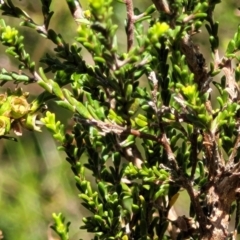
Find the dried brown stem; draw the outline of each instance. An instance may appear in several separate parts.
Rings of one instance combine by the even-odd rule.
[[[127,11],[127,24],[126,28],[127,40],[127,51],[128,51],[132,48],[133,44],[134,34],[134,18],[133,5],[132,0],[125,0],[126,7]]]

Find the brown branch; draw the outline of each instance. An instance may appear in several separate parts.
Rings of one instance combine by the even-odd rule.
[[[124,142],[126,140],[125,136],[120,134],[120,136],[116,135],[115,137],[116,141],[116,143],[114,146],[115,149],[121,153],[124,158],[128,161],[133,163],[134,165],[135,166],[140,169],[142,168],[143,159],[142,155],[138,149],[135,143],[130,145],[130,146],[122,148],[121,146],[122,142],[119,141],[123,141]]]
[[[187,34],[182,40],[181,43],[181,51],[186,57],[186,61],[189,67],[189,68],[194,75],[194,79],[197,85],[199,90],[204,92],[209,89],[204,89],[204,83],[207,82],[208,78],[209,78],[205,64],[205,60],[202,54],[199,50],[197,46],[192,42],[191,36]]]
[[[152,0],[152,1],[156,7],[158,11],[163,12],[167,14],[171,14],[170,8],[169,7],[168,0]]]
[[[165,133],[162,133],[160,139],[159,137],[158,141],[163,147],[167,154],[167,155],[169,162],[173,168],[176,172],[179,172],[179,167],[174,155],[173,151],[172,150],[166,135]]]
[[[129,52],[133,45],[134,33],[134,18],[133,5],[132,0],[125,0],[124,3],[125,1],[127,12],[127,24],[126,28],[127,40],[127,51]]]
[[[197,159],[198,152],[197,151],[197,139],[198,135],[197,133],[197,129],[195,128],[193,133],[191,137],[191,151],[190,160],[192,164],[191,174],[191,178],[192,182],[194,180],[194,176],[196,171],[197,165],[198,160]]]
[[[208,169],[208,178],[210,182],[214,180],[216,176],[218,176],[222,171],[222,167],[224,164],[224,160],[222,159],[220,154],[219,151],[218,144],[215,135],[210,132],[206,131],[204,132],[203,133],[203,141],[204,151],[206,158],[206,165]]]
[[[153,91],[151,92],[153,101],[151,105],[152,105],[152,107],[158,116],[158,124],[161,131],[161,134],[159,138],[158,137],[158,142],[162,145],[167,154],[168,159],[173,168],[176,172],[179,172],[179,169],[178,164],[173,153],[170,145],[166,135],[164,129],[162,122],[161,110],[159,111],[157,107],[157,100],[158,84],[158,80],[154,71],[153,71],[149,74],[148,78],[153,84]]]
[[[189,196],[192,204],[193,204],[194,209],[196,214],[196,218],[199,224],[199,226],[201,233],[203,233],[207,231],[207,228],[208,220],[203,211],[201,207],[199,199],[199,195],[193,187],[187,178],[181,176],[180,181],[182,184],[183,188],[185,188],[188,193]]]
[[[226,89],[229,94],[231,100],[235,100],[240,98],[240,90],[238,85],[235,80],[234,73],[232,68],[232,64],[231,59],[222,59],[222,63],[219,64],[219,67],[222,67],[224,74],[226,77],[226,83],[227,87]]]
[[[237,154],[237,150],[239,149],[240,145],[240,134],[238,134],[238,135],[235,142],[231,155],[229,157],[228,164],[227,162],[226,168],[228,168],[228,169],[232,167],[233,167],[234,163],[234,160]]]
[[[81,124],[85,124],[97,127],[102,132],[100,133],[104,135],[107,133],[112,132],[120,136],[127,136],[130,134],[143,139],[147,139],[152,140],[161,144],[166,152],[169,162],[173,168],[176,172],[179,172],[179,168],[173,152],[170,145],[166,135],[163,130],[160,137],[155,136],[147,133],[141,132],[139,130],[133,129],[130,127],[126,127],[122,126],[112,123],[107,123],[99,120],[91,119],[83,119],[78,117],[78,115],[75,115],[74,119],[76,122],[80,122]]]
[[[138,131],[139,130],[131,129],[130,127],[126,127],[122,126],[112,123],[107,123],[99,120],[91,119],[83,119],[78,117],[80,116],[76,115],[75,114],[74,119],[76,122],[80,122],[81,124],[85,124],[97,127],[99,129],[100,129],[103,135],[107,133],[112,132],[118,135],[122,135],[122,136],[126,135],[126,136],[130,134],[135,136],[141,138],[152,140],[158,142],[159,142],[159,140],[156,136],[146,133]]]
[[[231,174],[224,172],[222,174],[217,181],[211,184],[211,186],[206,193],[207,197],[207,203],[208,207],[212,208],[209,218],[210,225],[209,226],[211,231],[210,234],[204,234],[201,239],[220,239],[218,240],[226,239],[227,235],[227,231],[229,224],[229,213],[232,202],[236,200],[236,194],[238,194],[239,178],[240,174],[238,170],[237,172]]]

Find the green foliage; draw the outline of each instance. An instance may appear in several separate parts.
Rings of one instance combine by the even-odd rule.
[[[58,234],[59,235],[61,239],[65,240],[69,239],[68,234],[69,228],[68,230],[70,223],[68,222],[65,227],[64,222],[65,220],[61,213],[57,214],[53,213],[53,218],[55,223],[54,224],[52,227]]]
[[[19,60],[19,73],[2,70],[0,76],[1,86],[10,81],[14,83],[38,84],[44,91],[29,103],[27,99],[28,93],[24,93],[20,88],[0,95],[0,136],[6,138],[11,130],[20,135],[20,127],[40,132],[39,122],[45,126],[59,145],[58,149],[64,152],[73,172],[82,205],[89,211],[89,215],[83,218],[81,228],[94,234],[94,239],[224,239],[237,236],[239,225],[239,141],[240,58],[238,54],[240,49],[240,26],[227,46],[225,55],[220,59],[219,52],[219,22],[214,20],[213,15],[216,5],[221,1],[207,0],[200,1],[190,0],[172,1],[154,0],[152,5],[142,12],[138,9],[133,10],[132,1],[128,0],[120,2],[90,0],[88,10],[83,11],[79,2],[75,0],[66,1],[73,17],[76,22],[75,37],[71,43],[64,40],[63,36],[49,27],[53,13],[50,9],[52,1],[42,1],[43,24],[39,25],[25,12],[8,0],[0,4],[1,13],[24,20],[20,25],[32,28],[55,45],[54,53],[47,54],[40,61],[42,67],[37,68],[25,49],[24,38],[15,28],[7,25],[2,18],[0,25],[0,41],[6,48],[6,54]],[[123,51],[119,44],[118,27],[114,19],[114,7],[125,3],[127,9],[126,30],[127,51]],[[70,112],[75,123],[70,132],[56,117],[55,113],[45,110],[50,101]],[[194,41],[193,35],[200,34],[203,26],[207,29],[212,59],[208,65],[199,47]],[[181,189],[185,189],[190,199],[189,216],[171,216]],[[63,214],[53,214],[54,223],[52,227],[61,239],[68,239],[69,223],[65,224]],[[228,231],[229,220],[236,202],[237,210],[234,233]],[[92,60],[90,64],[83,56],[82,48],[88,51]],[[86,171],[90,172],[95,182],[88,180]],[[224,73],[219,82],[217,77],[220,72]],[[87,155],[87,162],[82,161]],[[213,88],[218,91],[212,94]]]

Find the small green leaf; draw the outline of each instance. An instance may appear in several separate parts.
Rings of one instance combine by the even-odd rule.
[[[235,42],[233,39],[229,41],[226,52],[227,55],[231,54],[235,52],[236,46]]]

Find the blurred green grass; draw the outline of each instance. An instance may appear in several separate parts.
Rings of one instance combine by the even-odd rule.
[[[22,137],[17,137],[18,142],[9,141],[0,139],[0,229],[3,232],[5,240],[30,240],[57,239],[56,235],[49,232],[49,226],[52,221],[51,216],[52,212],[61,212],[66,216],[67,220],[73,222],[70,226],[70,239],[90,239],[90,234],[80,230],[82,216],[88,214],[81,206],[80,201],[77,196],[79,193],[75,186],[75,182],[69,165],[65,160],[65,155],[55,149],[57,145],[48,132],[46,132],[44,128],[42,133],[36,133],[24,131]],[[217,9],[215,17],[222,24],[220,28],[221,42],[221,47],[226,47],[227,42],[232,36],[240,21],[235,10],[237,6],[237,1],[229,0],[222,3]],[[65,1],[53,1],[54,16],[50,27],[63,35],[66,40],[72,43],[74,40],[76,26],[67,8]],[[54,45],[47,40],[43,39],[33,30],[22,27],[20,27],[20,31],[24,34],[25,38],[26,48],[36,62],[47,53],[52,53]],[[40,1],[23,1],[14,1],[18,6],[23,7],[36,22],[41,23],[42,19]],[[115,17],[120,26],[118,33],[120,46],[125,49],[124,40],[126,39],[123,29],[123,24],[124,6],[120,4],[116,4],[115,13]],[[18,64],[16,60],[7,57],[4,52],[4,48],[0,46],[0,65],[8,70],[17,69]],[[66,120],[67,112],[56,108],[55,104],[50,104],[50,110],[53,109],[57,113],[57,118],[62,120],[67,126],[71,124]],[[182,214],[182,209],[184,209],[184,215],[188,213],[187,198],[184,194],[179,203],[177,210]],[[35,84],[28,86],[21,86],[27,91],[36,96],[43,90]],[[208,39],[203,37],[199,40],[200,48],[210,57],[207,46],[209,46]],[[134,3],[141,11],[150,4],[150,0],[141,1],[135,0]],[[4,18],[8,25],[18,26],[19,20],[5,16]],[[80,1],[85,8],[87,7],[87,1]],[[3,87],[14,87],[11,83]],[[5,89],[0,89],[1,93]]]

